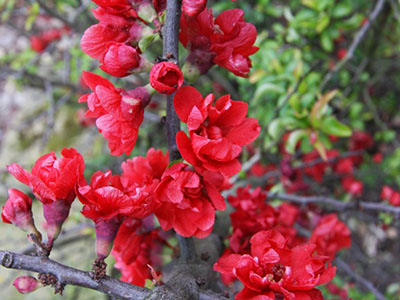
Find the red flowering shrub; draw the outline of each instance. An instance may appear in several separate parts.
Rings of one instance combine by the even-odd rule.
[[[277,231],[271,230],[269,231],[262,231],[258,233],[251,238],[251,255],[246,254],[244,255],[232,254],[228,256],[221,257],[214,266],[214,270],[223,274],[229,274],[234,276],[242,282],[244,286],[243,290],[235,296],[235,300],[264,299],[276,299],[275,293],[283,294],[284,298],[289,300],[300,299],[323,299],[320,291],[314,288],[329,281],[335,276],[336,268],[329,265],[325,266],[326,258],[312,255],[316,247],[314,244],[299,245],[293,248],[287,247],[285,238]]]
[[[231,100],[229,94],[218,99],[213,106],[214,96],[211,94],[204,98],[195,88],[189,86],[185,86],[176,93],[174,99],[174,107],[181,121],[187,124],[189,133],[189,137],[182,131],[178,132],[176,139],[178,147],[184,159],[190,163],[201,172],[205,170],[216,172],[220,172],[227,176],[231,176],[239,172],[241,167],[238,157],[242,150],[242,146],[250,143],[256,139],[260,131],[260,127],[256,119],[246,118],[248,107],[247,103],[240,101],[235,101]]]

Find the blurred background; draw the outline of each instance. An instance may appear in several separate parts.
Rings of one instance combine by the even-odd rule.
[[[384,185],[400,190],[400,2],[396,0],[273,0],[231,1],[207,1],[215,15],[226,9],[239,7],[244,10],[246,20],[257,27],[259,51],[251,57],[253,66],[249,78],[240,78],[216,66],[195,85],[204,94],[213,93],[218,96],[229,93],[233,99],[249,102],[249,116],[258,119],[262,127],[261,136],[243,154],[243,162],[258,154],[249,169],[240,173],[239,180],[257,185],[268,185],[271,191],[331,196],[344,201],[358,200],[382,203],[381,190]],[[81,51],[80,40],[84,30],[97,22],[89,11],[97,6],[90,0],[0,0],[0,206],[6,201],[8,188],[17,188],[29,193],[28,189],[7,173],[5,165],[15,162],[29,170],[39,156],[52,151],[59,153],[63,147],[75,147],[85,158],[87,176],[99,169],[120,172],[120,164],[127,156],[110,157],[106,141],[97,131],[93,121],[85,117],[85,105],[78,103],[79,96],[89,92],[81,79],[82,70],[92,71],[109,78],[107,74],[99,70],[97,62]],[[340,269],[332,285],[323,288],[327,299],[378,299],[367,287],[372,283],[389,299],[400,299],[400,258],[399,216],[388,213],[367,213],[355,210],[339,214],[352,231],[352,248],[341,253],[341,258],[351,269]],[[62,263],[88,271],[94,256],[94,232],[92,226],[80,213],[81,205],[75,202],[62,236],[56,244],[52,257]],[[327,158],[333,149],[345,155],[350,151],[358,151],[362,159],[352,171],[352,181],[348,183],[339,172],[324,169],[322,178],[317,177],[315,169],[301,168],[302,183],[306,188],[298,187],[295,178],[284,178],[283,162],[295,168],[310,161],[321,168],[321,158]],[[164,98],[156,94],[145,113],[145,119],[140,128],[138,141],[131,156],[144,155],[149,147],[166,149],[166,137],[163,130]],[[52,289],[46,288],[29,295],[19,295],[12,285],[14,278],[25,273],[0,268],[0,299],[107,299],[103,294],[67,285],[63,296],[54,296]],[[0,249],[29,253],[29,245],[23,233],[1,222]],[[119,88],[140,86],[149,82],[145,75],[132,75],[127,77],[110,79]],[[158,42],[151,45],[147,55],[151,61],[160,53],[162,44]],[[34,203],[36,223],[41,224],[41,206]],[[185,59],[185,49],[181,47],[181,61]]]

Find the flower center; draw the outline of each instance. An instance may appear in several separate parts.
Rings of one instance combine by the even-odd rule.
[[[278,282],[282,279],[285,273],[285,266],[279,263],[276,263],[272,268],[273,281]]]

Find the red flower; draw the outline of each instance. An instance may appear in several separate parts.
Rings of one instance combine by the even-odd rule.
[[[181,71],[177,65],[173,63],[167,62],[160,62],[162,63],[155,64],[152,68],[150,72],[150,82],[151,86],[159,92],[163,94],[171,94],[181,87],[183,83],[183,75]]]
[[[176,163],[166,170],[163,175],[160,183],[155,192],[156,196],[160,202],[160,206],[155,212],[161,226],[165,231],[174,228],[178,234],[186,237],[195,236],[199,238],[204,238],[212,232],[215,216],[215,210],[221,210],[225,209],[225,203],[223,198],[215,187],[204,180],[200,175],[193,171],[188,170],[189,166],[183,163]]]
[[[144,107],[150,102],[150,96],[145,88],[140,87],[130,91],[126,91],[122,89],[117,89],[107,80],[95,74],[87,72],[83,72],[83,78],[85,82],[93,92],[80,97],[79,102],[87,102],[89,110],[86,114],[87,117],[97,118],[96,123],[98,129],[108,141],[108,145],[112,155],[120,155],[123,153],[129,155],[135,145],[139,127],[143,119]]]
[[[258,48],[253,45],[257,36],[257,32],[255,26],[246,22],[243,17],[244,13],[241,9],[235,9],[227,10],[222,13],[214,20],[211,10],[204,9],[199,15],[192,17],[183,14],[181,18],[181,30],[179,38],[184,47],[191,51],[186,61],[196,69],[199,74],[204,74],[215,64],[220,65],[238,76],[247,77],[251,67],[251,63],[249,56],[257,52]]]
[[[256,214],[259,209],[263,206],[266,199],[266,193],[262,191],[260,187],[257,188],[250,192],[251,185],[247,185],[246,187],[239,187],[236,192],[237,196],[236,197],[231,195],[228,196],[228,200],[231,205],[237,210],[241,210],[249,212],[253,212]]]
[[[332,280],[336,272],[336,268],[329,265],[326,268],[324,258],[313,256],[315,245],[311,244],[307,244],[290,248],[287,247],[285,238],[278,232],[273,230],[259,232],[251,238],[251,255],[246,254],[242,255],[235,254],[221,257],[214,266],[214,269],[222,274],[233,275],[243,283],[244,288],[240,293],[236,295],[235,300],[261,299],[275,299],[275,293],[283,294],[284,298],[289,300],[300,299],[323,299],[321,293],[314,287]]]
[[[109,47],[102,60],[101,59],[102,65],[99,66],[103,71],[117,77],[123,77],[129,75],[131,70],[138,68],[140,66],[142,58],[138,52],[133,48],[124,44],[118,43],[112,43]]]
[[[246,118],[248,107],[247,103],[240,101],[235,101],[231,100],[229,94],[218,99],[214,105],[212,105],[215,96],[211,94],[203,99],[202,95],[194,88],[190,86],[185,86],[178,91],[174,98],[174,107],[181,121],[187,124],[189,131],[189,137],[182,131],[178,132],[176,139],[178,147],[184,159],[193,165],[201,171],[206,170],[214,172],[221,172],[227,176],[231,176],[239,172],[241,168],[240,162],[237,159],[242,150],[242,146],[250,143],[256,139],[260,131],[260,127],[256,119]]]
[[[113,241],[118,231],[120,225],[125,218],[130,215],[133,206],[130,197],[125,194],[119,175],[112,175],[111,171],[104,172],[98,171],[92,175],[90,185],[85,185],[84,181],[80,183],[77,194],[79,199],[84,205],[82,212],[84,216],[93,220],[96,226],[96,246],[97,256],[102,259],[108,256],[112,246]]]
[[[146,223],[141,221],[128,219],[121,225],[114,243],[112,254],[115,258],[116,262],[115,267],[120,270],[122,275],[121,280],[139,286],[144,286],[146,278],[151,280],[152,276],[148,265],[156,266],[157,268],[161,268],[161,261],[156,253],[160,253],[165,240],[159,236],[159,230],[154,230],[147,228]]]
[[[36,198],[40,200],[43,204],[44,214],[47,224],[47,231],[49,239],[49,247],[57,237],[61,229],[62,224],[68,216],[71,204],[76,197],[75,188],[78,181],[83,175],[84,167],[84,162],[82,157],[74,148],[68,149],[64,148],[61,152],[62,158],[57,159],[54,152],[44,155],[37,160],[30,174],[19,165],[14,163],[6,167],[8,171],[19,181],[29,186]]]
[[[395,192],[391,187],[385,185],[385,186],[382,187],[381,196],[382,200],[386,200],[386,201],[390,199],[391,197]]]
[[[398,192],[394,192],[390,198],[389,201],[390,204],[394,206],[400,206],[400,193]]]
[[[112,43],[126,43],[129,39],[129,32],[122,29],[126,24],[123,26],[118,26],[114,24],[110,25],[101,23],[90,26],[84,33],[81,40],[81,47],[82,51],[91,57],[97,59],[101,61]]]
[[[121,181],[126,193],[135,201],[135,209],[132,211],[131,216],[137,218],[142,218],[152,213],[158,205],[158,203],[154,196],[154,191],[160,181],[162,175],[169,163],[168,152],[164,155],[161,150],[156,150],[152,148],[148,150],[146,157],[138,156],[124,162],[121,165],[123,172],[121,176]]]
[[[350,194],[354,196],[361,196],[363,192],[363,183],[360,181],[351,176],[347,176],[342,179],[342,185],[345,191]]]
[[[192,17],[197,15],[202,12],[205,8],[207,4],[207,0],[183,0],[182,3],[182,11],[187,15]]]
[[[338,219],[336,214],[330,214],[323,217],[319,222],[316,228],[314,229],[310,238],[310,243],[316,244],[316,250],[320,256],[321,255],[328,256],[332,261],[337,253],[341,249],[350,247],[351,241],[350,231],[346,225]]]
[[[37,233],[37,229],[36,229],[32,215],[32,199],[24,193],[16,189],[9,189],[8,192],[9,196],[5,204],[2,209],[1,217],[4,223],[13,224],[23,230],[32,233]]]

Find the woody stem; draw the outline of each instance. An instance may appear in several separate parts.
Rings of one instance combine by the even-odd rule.
[[[164,58],[168,58],[174,63],[178,64],[179,58],[178,48],[179,38],[179,27],[181,11],[181,1],[177,0],[168,0],[167,3],[165,23],[163,30],[163,54]],[[169,157],[171,162],[181,158],[176,142],[176,135],[180,128],[180,121],[173,106],[173,100],[174,94],[167,96],[167,110],[166,121],[168,144]],[[187,238],[177,235],[180,248],[180,256],[182,260],[187,261],[193,260],[195,257],[195,250],[193,238]]]

